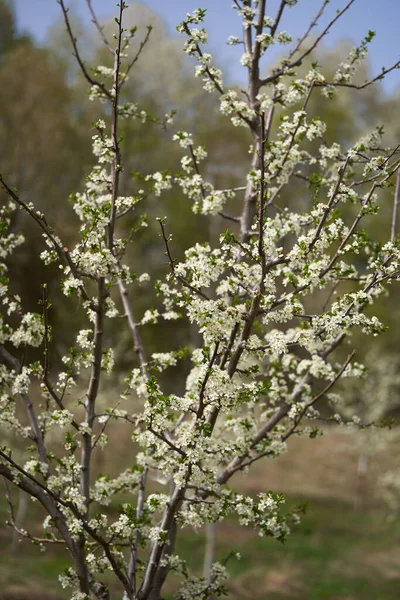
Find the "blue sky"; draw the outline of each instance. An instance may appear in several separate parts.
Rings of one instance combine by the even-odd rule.
[[[400,58],[399,28],[400,20],[400,0],[357,0],[354,4],[340,20],[327,37],[327,45],[330,46],[342,38],[350,38],[357,42],[372,28],[377,33],[370,51],[370,57],[374,73],[379,73],[382,66],[388,66]],[[224,44],[229,34],[240,35],[240,24],[236,11],[232,10],[232,0],[142,0],[142,4],[163,16],[168,25],[171,34],[175,35],[175,28],[186,13],[199,7],[207,8],[207,17],[206,26],[209,32],[209,38],[212,51],[229,67],[231,77],[241,81],[245,76],[245,70],[236,64],[238,51]],[[49,28],[59,18],[60,8],[56,0],[11,0],[15,8],[19,28],[30,33],[40,42],[44,41]],[[318,11],[322,0],[300,0],[297,6],[286,10],[286,17],[281,26],[295,37],[301,36],[313,15]],[[92,0],[92,4],[101,20],[115,14],[116,0]],[[85,22],[89,23],[90,19],[85,0],[66,0],[67,4],[72,5]],[[400,84],[400,71],[396,70],[386,81],[385,88],[390,91]],[[332,0],[326,13],[327,18],[334,15],[337,9],[342,8],[348,0]],[[268,0],[272,16],[278,0]]]

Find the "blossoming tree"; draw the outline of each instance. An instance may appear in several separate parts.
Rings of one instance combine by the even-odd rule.
[[[319,400],[330,397],[337,380],[360,373],[351,350],[340,350],[356,327],[372,337],[385,329],[369,307],[399,275],[400,247],[395,233],[399,186],[393,186],[400,163],[398,148],[386,148],[379,127],[349,148],[324,143],[325,124],[307,111],[311,95],[321,94],[332,103],[342,87],[365,88],[400,66],[398,62],[369,81],[358,82],[356,72],[374,35],[371,31],[329,81],[316,62],[302,79],[295,72],[356,0],[350,0],[311,38],[310,31],[324,19],[327,0],[297,43],[279,26],[297,0],[281,0],[276,16],[266,15],[266,0],[234,0],[234,7],[243,23],[243,38],[229,37],[228,44],[243,44],[242,65],[248,70],[248,90],[228,89],[210,54],[202,50],[208,36],[202,25],[206,10],[196,9],[177,28],[185,38],[185,52],[197,60],[196,73],[234,127],[248,128],[250,151],[248,175],[240,188],[219,190],[203,177],[201,163],[208,153],[189,132],[174,129],[173,114],[159,120],[183,150],[180,171],[145,173],[142,178],[156,196],[177,186],[189,198],[195,212],[227,223],[217,246],[194,244],[177,263],[165,218],[158,221],[170,272],[165,280],[154,283],[164,308],[136,314],[137,281],[148,279],[148,274],[134,275],[123,259],[128,244],[135,244],[135,236],[122,237],[119,225],[128,213],[139,212],[148,194],[133,183],[131,196],[120,195],[124,164],[120,141],[125,119],[155,120],[143,107],[121,100],[124,83],[151,39],[150,27],[134,51],[130,50],[136,31],[124,27],[125,2],[119,3],[115,35],[109,39],[87,0],[95,26],[113,58],[113,67],[89,68],[83,60],[70,23],[66,1],[59,0],[75,56],[90,87],[91,98],[107,105],[107,118],[96,121],[92,147],[97,163],[72,202],[81,223],[77,244],[70,250],[40,212],[1,176],[0,182],[9,200],[1,207],[1,296],[3,309],[0,338],[1,426],[28,445],[20,460],[12,451],[13,442],[0,448],[0,473],[9,485],[17,486],[42,505],[47,514],[42,537],[20,528],[18,534],[43,545],[62,542],[69,549],[72,567],[59,577],[64,587],[72,586],[74,600],[111,597],[108,570],[116,580],[111,586],[127,599],[159,600],[170,576],[180,581],[176,599],[207,598],[224,594],[228,562],[213,562],[205,578],[191,572],[183,556],[177,555],[176,540],[182,527],[199,527],[231,517],[263,534],[283,541],[299,518],[298,511],[284,511],[284,497],[266,490],[255,498],[237,493],[230,479],[264,457],[273,458],[286,451],[291,435],[316,436]],[[7,275],[7,258],[23,240],[9,229],[12,211],[21,208],[42,231],[48,249],[41,254],[46,264],[57,263],[63,273],[62,288],[74,308],[78,298],[87,313],[87,326],[78,333],[75,344],[63,359],[64,369],[56,373],[51,362],[52,347],[48,295],[44,285],[41,312],[24,312],[24,301],[15,296]],[[190,321],[202,337],[199,347],[175,348],[172,338],[170,353],[149,353],[142,342],[141,329],[160,319]],[[132,366],[123,383],[119,378],[105,408],[99,401],[101,389],[115,368],[109,320],[124,316],[132,337]],[[113,479],[97,473],[94,458],[99,451],[114,454],[107,444],[107,428],[131,428],[133,442],[131,467]],[[385,245],[375,243],[361,227],[377,210],[381,189],[392,186],[394,202],[393,219]],[[160,373],[188,359],[192,365],[183,395],[165,393]],[[261,61],[273,44],[290,45],[274,69],[262,76]],[[27,347],[42,349],[42,361],[27,361]],[[124,495],[118,516],[101,508],[119,500]],[[149,493],[149,483],[155,475],[160,485],[158,493]],[[294,199],[289,208],[281,201],[288,189]],[[241,214],[231,213],[242,199]]]

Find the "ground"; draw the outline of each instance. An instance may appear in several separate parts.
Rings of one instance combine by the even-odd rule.
[[[308,508],[300,526],[295,529],[284,545],[270,538],[259,537],[255,532],[242,530],[231,521],[218,527],[218,558],[222,559],[232,550],[239,551],[242,558],[231,562],[232,577],[229,583],[229,598],[234,600],[397,600],[400,596],[400,525],[384,508],[376,491],[376,472],[382,468],[382,457],[377,457],[372,461],[368,484],[364,491],[363,510],[354,511],[354,502],[358,487],[356,474],[357,454],[354,438],[348,434],[327,431],[323,437],[315,440],[298,439],[293,441],[290,452],[278,459],[260,464],[248,475],[240,477],[237,483],[254,493],[271,489],[286,492],[291,504],[308,501]],[[69,563],[67,553],[60,548],[53,546],[43,553],[25,540],[12,549],[10,529],[2,528],[0,532],[0,600],[62,600],[71,596],[58,585],[57,576]],[[180,548],[195,566],[201,567],[204,545],[204,532],[184,531],[181,536]],[[34,520],[37,509],[33,505],[29,510],[29,519]],[[2,522],[6,517],[6,505],[0,504]]]

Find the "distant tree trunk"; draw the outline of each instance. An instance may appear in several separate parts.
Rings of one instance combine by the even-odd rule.
[[[29,496],[23,491],[19,489],[19,500],[17,513],[15,519],[15,523],[18,528],[23,528],[27,515],[28,510]],[[14,528],[13,532],[11,544],[11,552],[16,552],[20,536]]]
[[[217,532],[217,523],[209,523],[206,527],[206,544],[204,560],[204,577],[208,585],[211,583],[211,578],[212,566],[216,559]]]
[[[357,485],[355,498],[354,503],[354,511],[360,511],[364,510],[366,505],[367,487],[368,463],[368,454],[361,452],[358,459],[357,470]]]

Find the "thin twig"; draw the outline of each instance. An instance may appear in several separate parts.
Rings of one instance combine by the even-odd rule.
[[[36,443],[39,455],[40,461],[46,465],[50,464],[49,463],[46,448],[44,441],[43,434],[40,428],[39,424],[33,405],[32,401],[28,393],[21,391],[20,395],[22,397],[29,420],[30,425],[35,443]],[[2,346],[0,346],[0,362],[6,365],[9,369],[13,370],[17,375],[20,370],[21,366],[19,361],[14,357]]]
[[[304,406],[302,410],[298,416],[297,416],[293,425],[288,431],[287,433],[282,436],[282,442],[285,442],[292,434],[296,432],[296,429],[306,414],[308,410],[330,391],[341,377],[353,358],[355,354],[355,349],[349,356],[340,369],[336,374],[333,380],[327,384],[323,390],[314,398]]]
[[[94,11],[91,0],[86,0],[88,7],[92,17],[92,23],[94,24],[98,31],[102,40],[111,53],[114,54],[114,49],[109,42],[104,32],[104,27],[100,25],[100,24]]]
[[[235,223],[240,223],[240,218],[229,215],[223,212],[218,212],[218,215],[223,219],[231,221]]]
[[[89,83],[93,86],[98,87],[107,98],[111,100],[112,96],[103,83],[96,80],[90,75],[80,55],[77,44],[77,40],[74,35],[72,29],[68,14],[69,9],[65,5],[64,0],[57,0],[61,7],[63,14],[65,23],[69,37],[73,47],[75,57],[84,76]]]
[[[397,228],[397,220],[398,208],[400,192],[400,171],[398,171],[397,175],[395,191],[394,197],[393,212],[391,228],[391,243],[395,240]]]
[[[291,53],[284,67],[276,70],[269,76],[261,81],[259,85],[263,86],[274,81],[295,67],[300,66],[306,57],[313,52],[313,51],[335,23],[351,6],[356,0],[350,0],[346,6],[340,11],[336,15],[329,23],[311,46],[297,59],[290,62],[290,60],[298,51],[303,43],[308,37],[312,28],[314,27],[322,14],[324,9],[327,4],[327,0],[324,0],[324,4],[316,16],[311,23],[308,29],[295,48]]]
[[[82,282],[82,276],[90,276],[85,272],[77,269],[70,256],[68,249],[60,243],[48,224],[44,215],[38,211],[36,211],[27,203],[21,199],[19,195],[8,185],[0,173],[0,185],[10,198],[28,214],[37,224],[51,243],[61,262],[65,264],[70,270],[73,276]],[[83,285],[83,283],[79,288],[79,292],[84,300],[89,301],[92,309],[93,305]]]
[[[90,479],[92,444],[92,432],[95,416],[95,407],[99,389],[103,350],[104,319],[105,317],[105,299],[107,296],[104,277],[101,277],[98,282],[97,305],[97,309],[95,316],[93,347],[93,360],[90,379],[86,395],[85,404],[85,414],[86,424],[89,430],[83,433],[81,460],[81,493],[85,500],[86,505],[88,510],[90,499]]]
[[[166,234],[163,219],[158,219],[160,226],[164,242],[166,249],[166,253],[169,260],[169,264],[172,272],[175,278],[179,281],[186,287],[199,296],[206,300],[209,300],[208,296],[198,288],[194,287],[187,281],[183,277],[176,273],[175,266],[175,261],[172,256],[170,251],[169,244],[169,240]]]
[[[343,166],[339,170],[338,177],[333,190],[331,196],[318,224],[313,237],[309,245],[308,252],[312,250],[320,236],[323,227],[330,213],[334,206],[336,198],[339,192],[341,183],[342,183],[349,161],[349,157],[347,157]]]
[[[140,44],[139,48],[136,54],[128,66],[126,72],[121,79],[120,85],[120,89],[124,84],[126,79],[129,73],[138,60],[144,48],[148,42],[149,41],[152,30],[152,26],[148,26],[146,35],[144,39]]]
[[[316,86],[321,87],[325,87],[329,86],[334,87],[345,87],[360,90],[364,89],[378,81],[382,80],[387,74],[400,67],[400,59],[390,67],[382,70],[380,74],[361,84],[355,84],[347,82],[320,82],[316,83]]]

